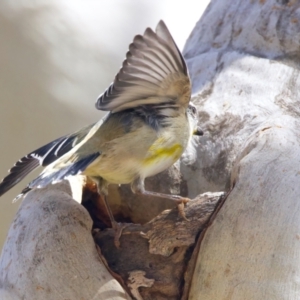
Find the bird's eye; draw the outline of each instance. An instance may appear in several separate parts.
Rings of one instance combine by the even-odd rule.
[[[189,106],[189,107],[192,114],[195,115],[196,115],[197,111],[196,107],[192,105]]]

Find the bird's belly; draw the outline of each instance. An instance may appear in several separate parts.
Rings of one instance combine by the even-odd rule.
[[[183,147],[179,144],[174,144],[173,146],[160,148],[151,149],[148,154],[143,161],[141,167],[140,174],[142,178],[144,178],[155,175],[170,167],[172,165],[179,159],[183,151]]]
[[[108,182],[114,184],[127,184],[132,182],[137,176],[138,172],[137,165],[136,161],[129,158],[124,158],[117,156],[107,159],[104,157],[100,157],[100,159],[90,166],[90,168],[84,172],[88,176],[101,177]]]
[[[158,147],[156,146],[150,148],[145,156],[142,158],[137,159],[137,157],[129,155],[123,157],[119,155],[111,156],[107,160],[107,157],[103,156],[90,165],[88,169],[83,173],[88,176],[99,176],[101,177],[110,183],[121,184],[128,184],[138,177],[145,178],[158,174],[172,165],[179,159],[184,149],[180,144],[175,144],[171,146]]]

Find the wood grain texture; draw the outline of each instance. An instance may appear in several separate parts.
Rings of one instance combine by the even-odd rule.
[[[224,198],[224,193],[207,193],[198,196],[187,204],[185,208],[186,217],[189,221],[184,220],[178,213],[177,207],[171,210],[166,210],[144,225],[136,224],[127,224],[120,239],[120,248],[116,248],[114,241],[115,232],[111,229],[100,231],[95,234],[95,240],[112,271],[121,276],[124,282],[131,286],[130,277],[132,272],[144,272],[142,278],[147,278],[147,280],[152,280],[151,285],[140,289],[140,299],[180,299],[185,281],[185,273],[198,236],[202,230],[206,228],[212,214],[218,205],[219,201]]]

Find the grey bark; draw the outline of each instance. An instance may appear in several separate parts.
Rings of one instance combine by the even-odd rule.
[[[299,275],[300,271],[299,235],[300,229],[300,178],[299,174],[300,147],[299,118],[300,114],[299,97],[300,79],[299,75],[300,7],[299,1],[246,1],[214,0],[210,4],[202,18],[193,31],[186,45],[184,52],[191,73],[196,102],[201,111],[200,117],[205,131],[210,132],[206,140],[202,140],[198,149],[197,174],[189,173],[198,178],[199,186],[190,180],[189,186],[195,193],[205,188],[220,189],[225,185],[234,187],[210,228],[206,232],[202,241],[188,299],[299,299],[300,293]]]
[[[87,210],[73,199],[77,195],[72,194],[68,183],[64,182],[44,189],[32,191],[25,197],[10,229],[0,260],[0,299],[29,299],[33,300],[46,299],[70,299],[74,300],[89,299],[130,299],[126,292],[127,290],[135,299],[177,299],[181,292],[182,278],[186,268],[186,259],[191,248],[195,243],[197,233],[205,228],[206,224],[220,199],[224,199],[224,193],[209,193],[201,195],[189,203],[185,210],[189,223],[178,215],[178,209],[166,210],[145,225],[133,224],[127,225],[121,238],[121,248],[116,247],[114,241],[115,231],[111,229],[101,230],[92,230],[92,220]],[[87,187],[90,182],[79,177],[77,185],[84,184],[84,195],[88,192],[89,196],[84,196],[83,200],[96,199],[100,197]],[[103,213],[103,209],[98,206],[96,210],[89,210],[90,212]],[[72,189],[76,193],[80,189]],[[140,292],[141,287],[147,288]],[[161,209],[165,206],[161,202]]]
[[[130,299],[119,284],[108,271],[97,252],[95,243],[91,234],[92,226],[92,221],[86,209],[72,199],[69,185],[65,182],[41,190],[37,190],[28,194],[23,201],[10,229],[1,257],[0,266],[0,300],[16,299],[42,299],[47,300],[70,299],[74,300],[78,299]]]

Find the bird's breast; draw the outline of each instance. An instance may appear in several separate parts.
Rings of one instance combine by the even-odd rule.
[[[145,178],[156,174],[166,169],[175,163],[179,159],[182,154],[184,150],[183,145],[176,143],[172,145],[165,145],[162,143],[157,143],[151,146],[142,162],[141,176]]]

